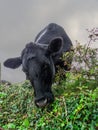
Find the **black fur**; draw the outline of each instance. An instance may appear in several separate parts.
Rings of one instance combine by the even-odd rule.
[[[4,62],[4,66],[14,69],[18,67],[22,64],[23,71],[25,72],[27,79],[29,79],[31,83],[34,88],[35,100],[36,105],[40,107],[43,106],[44,106],[48,103],[53,102],[54,98],[53,94],[51,90],[51,89],[53,78],[55,74],[55,69],[57,65],[61,65],[59,66],[64,67],[63,61],[60,58],[64,52],[70,51],[71,47],[72,47],[72,43],[71,41],[62,27],[56,24],[52,23],[51,23],[44,29],[39,33],[35,39],[34,43],[30,42],[32,43],[27,44],[22,52],[20,57],[12,58],[9,59]],[[46,98],[47,100],[47,101],[45,100]],[[40,35],[43,34],[42,36]]]

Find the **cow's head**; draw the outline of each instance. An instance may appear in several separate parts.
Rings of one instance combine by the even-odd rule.
[[[35,102],[35,103],[38,107],[42,107],[47,105],[48,103],[53,102],[54,98],[53,94],[51,90],[52,82],[55,73],[55,69],[53,60],[53,56],[58,54],[62,47],[62,38],[58,37],[59,38],[55,38],[51,41],[50,42],[48,46],[44,46],[44,45],[30,43],[26,45],[25,49],[22,52],[21,57],[12,58],[8,59],[4,62],[4,66],[14,69],[18,67],[22,64],[23,71],[24,71],[27,77],[30,81],[34,88]]]

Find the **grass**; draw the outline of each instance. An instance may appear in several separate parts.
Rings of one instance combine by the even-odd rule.
[[[33,89],[28,81],[22,82],[24,83],[13,84],[10,86],[0,84],[0,127],[4,130],[97,130],[98,128],[98,85],[96,81],[92,79],[93,80],[88,80],[84,78],[79,74],[77,74],[67,73],[67,78],[62,80],[60,84],[53,84],[52,89],[53,87],[53,92],[55,96],[55,100],[54,103],[42,109],[38,108],[34,105],[34,100]]]

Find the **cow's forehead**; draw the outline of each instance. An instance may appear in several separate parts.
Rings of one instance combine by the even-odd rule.
[[[42,47],[39,45],[37,45],[33,43],[29,43],[28,45],[27,43],[21,54],[22,57],[26,55],[31,55],[32,54],[36,56],[40,55],[40,58],[43,54],[44,56],[44,54],[46,50],[46,49]]]
[[[36,45],[36,44],[32,46],[32,53],[39,54],[43,54],[44,53],[46,49],[43,47],[39,45]]]

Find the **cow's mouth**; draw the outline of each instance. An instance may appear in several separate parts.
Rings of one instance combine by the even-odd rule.
[[[36,105],[39,107],[45,107],[46,106],[48,101],[46,97],[45,99],[42,99],[38,101],[36,101]]]

